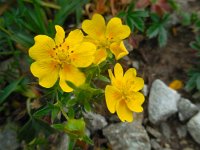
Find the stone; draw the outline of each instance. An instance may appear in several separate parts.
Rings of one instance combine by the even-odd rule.
[[[139,70],[139,62],[135,60],[133,61],[132,62],[132,67],[136,69],[137,70]]]
[[[191,118],[187,124],[187,128],[190,134],[196,142],[200,144],[200,112],[198,113],[193,117]]]
[[[90,112],[86,112],[88,113],[84,113],[84,116],[88,122],[88,124],[87,124],[89,129],[93,130],[91,131],[99,130],[103,128],[108,124],[106,120],[102,115]]]
[[[124,39],[124,44],[126,48],[129,52],[133,51],[133,47],[129,42],[127,38],[125,41]]]
[[[189,119],[193,116],[198,112],[198,107],[192,103],[191,102],[190,100],[183,98],[182,97],[178,103],[178,112],[179,112],[178,114],[180,121],[184,121]]]
[[[111,145],[113,150],[123,150],[121,149],[128,150],[150,150],[151,148],[150,141],[145,129],[144,128],[141,124],[141,123],[136,121],[132,123],[126,123],[128,122],[123,123],[123,122],[115,124],[112,124],[107,127],[103,129],[103,133],[107,138],[109,141]]]
[[[185,138],[187,134],[187,129],[186,125],[180,125],[182,126],[178,126],[176,129],[177,134],[179,138],[180,139]]]
[[[162,137],[160,136],[162,136],[160,132],[153,128],[149,126],[147,126],[146,129],[146,131],[154,137],[158,139]]]
[[[177,106],[177,102],[178,102],[180,98],[180,94],[179,94],[174,90],[170,88],[161,81],[162,80],[156,79],[152,84],[149,97],[148,110],[149,118],[150,122],[154,124],[158,124],[159,122],[164,121],[172,115],[176,113],[178,111]]]
[[[170,126],[165,122],[162,122],[161,125],[161,129],[162,133],[167,140],[170,140],[172,133]]]
[[[153,150],[161,150],[162,148],[158,142],[154,139],[151,139],[150,142],[151,142],[151,146]]]
[[[65,135],[62,135],[61,139],[60,137],[61,140],[57,148],[57,150],[67,150],[69,146],[69,136],[67,134],[63,134]]]
[[[16,129],[15,131],[13,127],[12,126],[14,125],[9,125],[9,124],[7,125],[3,128],[0,130],[0,150],[16,150],[19,146],[19,144],[17,140],[17,134]]]
[[[142,90],[142,92],[144,95],[145,96],[149,95],[148,94],[148,85],[144,84],[144,86]]]

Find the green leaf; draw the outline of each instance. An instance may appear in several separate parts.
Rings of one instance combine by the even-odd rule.
[[[133,23],[136,28],[142,32],[144,31],[144,23],[142,19],[140,18],[131,18],[134,20]]]
[[[133,19],[127,16],[126,20],[125,21],[127,25],[128,25],[132,32],[134,31],[134,24],[133,26],[134,22]]]
[[[69,132],[78,134],[79,135],[83,135],[85,131],[85,123],[83,119],[69,119],[65,127],[65,130],[69,131]]]
[[[91,145],[94,145],[93,141],[87,136],[85,136],[87,135],[83,136],[82,140]]]
[[[69,107],[68,112],[68,116],[71,120],[72,119],[75,117],[75,112],[73,107]]]
[[[166,45],[167,41],[167,32],[165,28],[164,27],[160,27],[159,34],[158,33],[158,38],[159,46],[162,47]]]
[[[48,114],[49,114],[52,108],[51,108],[48,106],[47,106],[43,108],[34,113],[33,115],[35,118],[39,118],[44,116]]]
[[[190,45],[191,48],[196,50],[200,50],[200,45],[196,42],[191,42]]]
[[[24,128],[21,128],[19,132],[18,137],[21,140],[26,140],[24,141],[29,142],[31,141],[42,132],[43,133],[47,136],[48,136],[56,131],[52,128],[46,123],[38,119],[34,118],[30,118],[30,120],[22,127]]]
[[[103,75],[99,75],[98,78],[100,80],[104,82],[110,83],[109,77],[108,79],[107,77]]]
[[[196,80],[196,86],[199,91],[200,91],[200,73]]]
[[[148,28],[147,32],[147,36],[150,38],[156,37],[157,36],[159,32],[160,24],[154,24]]]
[[[135,3],[131,2],[133,3],[129,4],[127,12],[128,13],[132,12],[135,6]]]
[[[84,107],[85,111],[90,112],[91,111],[91,107],[89,102],[86,100],[84,102]]]
[[[189,91],[193,90],[196,86],[196,82],[198,75],[199,74],[193,74],[190,78],[186,84],[185,88],[188,92]]]
[[[190,13],[186,12],[182,12],[181,14],[182,20],[181,21],[182,25],[187,26],[191,24],[191,17]]]
[[[143,11],[139,10],[140,11],[135,11],[127,15],[133,17],[135,18],[136,16],[137,18],[142,17],[148,17],[149,15],[147,11]]]
[[[158,24],[160,21],[160,17],[155,13],[151,13],[150,16],[153,21],[153,22],[157,22]]]
[[[20,78],[17,80],[11,83],[2,90],[0,92],[0,104],[4,102],[9,95],[16,90],[18,85],[19,85],[23,78],[22,76],[21,78]]]
[[[123,18],[128,14],[126,12],[122,11],[118,13],[117,16],[117,17],[122,18]]]

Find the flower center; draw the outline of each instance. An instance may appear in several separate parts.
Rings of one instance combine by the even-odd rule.
[[[69,64],[71,63],[71,59],[70,56],[73,52],[73,51],[69,49],[69,46],[64,44],[59,44],[61,45],[56,45],[55,49],[54,47],[53,49],[55,53],[54,54],[52,57],[54,59],[60,64],[66,63]]]

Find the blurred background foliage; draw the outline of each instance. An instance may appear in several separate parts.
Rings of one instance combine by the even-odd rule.
[[[69,115],[72,119],[75,113],[73,109],[76,101],[69,99],[70,94],[60,93],[58,95],[66,97],[60,104],[53,104],[50,96],[54,89],[47,90],[39,87],[37,83],[30,73],[29,68],[32,61],[28,55],[28,50],[34,43],[34,36],[40,34],[44,34],[54,38],[55,31],[54,26],[59,25],[63,26],[67,33],[72,29],[76,27],[80,27],[80,24],[84,18],[89,18],[96,12],[104,15],[110,17],[110,15],[122,18],[123,22],[129,26],[134,37],[139,34],[143,36],[145,40],[156,39],[158,46],[163,47],[167,44],[167,40],[171,31],[170,23],[172,14],[175,13],[181,18],[179,24],[186,27],[190,26],[196,36],[196,40],[191,42],[190,47],[195,50],[195,54],[197,58],[197,63],[188,73],[188,80],[185,89],[193,94],[197,97],[200,97],[200,65],[199,61],[200,51],[200,36],[199,32],[200,24],[200,18],[198,13],[194,13],[183,12],[180,7],[174,0],[122,0],[118,1],[110,0],[37,0],[0,0],[0,61],[1,59],[0,68],[0,124],[14,121],[19,122],[19,126],[22,127],[19,131],[19,139],[25,140],[29,143],[25,146],[29,148],[39,145],[48,146],[48,139],[45,139],[45,135],[48,136],[56,131],[48,125],[49,120],[54,120],[59,114],[61,107],[65,105],[70,106]],[[84,109],[89,111],[91,108],[86,96],[82,98],[86,99],[83,101]],[[107,78],[103,76],[99,76],[100,80],[107,82]],[[82,129],[84,125],[81,119],[77,121],[83,125],[77,127]],[[87,137],[83,136],[88,143],[92,143]],[[94,90],[93,93],[100,93],[103,91]],[[72,129],[69,133],[76,131],[78,129]],[[51,117],[47,116],[51,110]],[[55,126],[59,129],[63,127]],[[42,107],[44,103],[47,105]],[[35,131],[30,133],[30,130]],[[30,112],[32,108],[34,111]],[[39,111],[35,111],[39,108]]]

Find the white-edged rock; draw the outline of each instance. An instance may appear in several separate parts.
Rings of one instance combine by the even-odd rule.
[[[145,129],[144,128],[141,124],[141,123],[136,121],[132,123],[123,123],[112,124],[107,127],[103,129],[103,133],[108,139],[111,145],[113,150],[123,150],[121,149],[128,150],[150,150],[151,148],[150,141]]]
[[[156,124],[167,119],[169,117],[178,111],[177,106],[177,102],[179,101],[180,97],[180,95],[174,90],[165,85],[161,80],[157,79],[152,84],[149,97],[148,109],[149,119],[151,123]]]
[[[199,113],[195,115],[195,116],[191,118],[187,124],[187,128],[190,134],[196,142],[200,144],[200,111]]]
[[[190,100],[183,98],[182,97],[178,103],[178,109],[179,113],[178,114],[180,121],[184,121],[189,119],[193,116],[198,112],[198,107],[192,103],[191,102]]]

